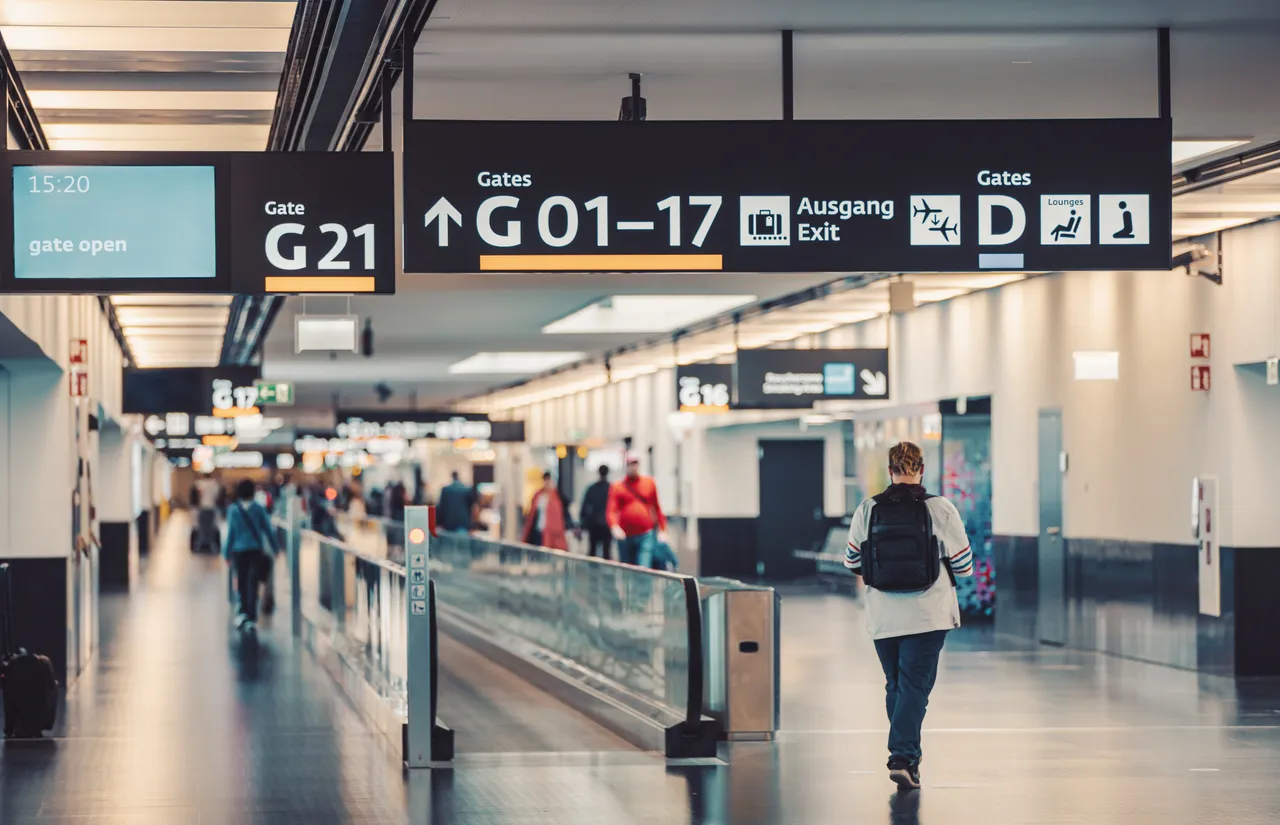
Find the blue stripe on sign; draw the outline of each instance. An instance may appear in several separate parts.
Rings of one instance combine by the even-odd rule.
[[[978,269],[995,269],[1015,271],[1024,270],[1024,256],[1020,253],[979,253]]]

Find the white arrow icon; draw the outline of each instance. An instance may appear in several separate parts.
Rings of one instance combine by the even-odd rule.
[[[460,228],[462,224],[462,215],[446,198],[442,197],[426,212],[424,219],[424,227],[430,226],[433,221],[438,221],[438,245],[442,247],[448,247],[449,222],[454,221]]]
[[[863,390],[867,395],[876,396],[883,396],[887,394],[887,377],[884,372],[877,371],[873,372],[867,369],[863,369],[860,374],[864,383]]]

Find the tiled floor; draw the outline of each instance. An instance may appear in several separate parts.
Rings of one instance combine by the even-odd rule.
[[[288,633],[266,631],[257,650],[243,647],[228,630],[222,573],[214,560],[194,559],[167,546],[156,552],[141,590],[103,604],[103,649],[92,671],[72,690],[63,724],[52,741],[0,745],[0,825],[217,825],[323,823],[551,824],[814,825],[857,823],[987,825],[1083,823],[1275,825],[1280,814],[1280,684],[1237,688],[1230,682],[1087,654],[1001,649],[979,630],[953,635],[926,728],[925,789],[912,795],[895,795],[883,776],[884,740],[880,675],[856,605],[839,596],[789,595],[783,601],[783,732],[776,744],[743,744],[726,750],[727,766],[676,768],[633,750],[546,698],[530,696],[505,673],[461,650],[449,653],[457,669],[444,685],[467,693],[454,712],[499,728],[501,737],[461,738],[457,768],[405,777],[381,739],[370,734],[319,667],[294,649]]]

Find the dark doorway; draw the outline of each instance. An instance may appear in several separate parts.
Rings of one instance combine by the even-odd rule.
[[[796,559],[794,550],[815,550],[825,539],[828,525],[824,510],[824,442],[819,440],[773,440],[759,442],[759,482],[760,510],[757,522],[759,576],[773,580],[787,580],[815,574],[815,562],[810,559]]]

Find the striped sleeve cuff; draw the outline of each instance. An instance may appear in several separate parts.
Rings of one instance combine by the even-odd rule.
[[[973,574],[973,555],[970,548],[966,547],[965,549],[954,555],[948,557],[948,563],[953,573],[958,576],[965,576]]]
[[[856,570],[861,568],[861,552],[850,543],[847,546],[844,562],[845,567]]]

